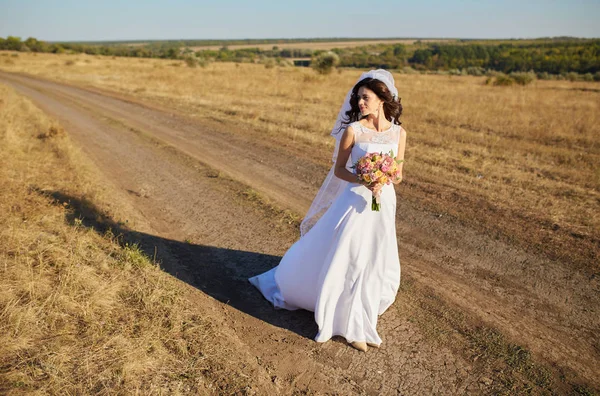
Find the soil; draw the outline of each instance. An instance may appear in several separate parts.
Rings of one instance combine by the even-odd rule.
[[[431,213],[415,200],[404,199],[411,185],[397,185],[398,204],[397,221],[402,280],[396,303],[381,317],[377,327],[383,340],[382,348],[362,353],[347,346],[340,338],[321,344],[312,340],[317,331],[311,312],[275,311],[246,280],[276,265],[283,254],[299,236],[296,222],[306,211],[326,172],[330,149],[299,146],[234,124],[192,117],[162,104],[144,102],[123,95],[0,72],[0,82],[10,85],[58,120],[75,142],[114,183],[119,199],[129,201],[137,209],[128,225],[147,250],[155,253],[165,270],[204,293],[207,299],[193,298],[194,304],[221,304],[223,319],[283,394],[302,393],[424,394],[495,393],[501,377],[495,365],[480,361],[473,350],[445,316],[464,317],[471,327],[485,326],[496,329],[510,342],[528,349],[538,361],[572,381],[598,388],[600,368],[600,275],[595,262],[586,269],[510,242],[444,213]],[[425,304],[433,298],[438,302],[437,315]]]

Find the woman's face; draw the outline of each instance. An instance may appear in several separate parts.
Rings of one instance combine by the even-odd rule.
[[[358,105],[362,116],[366,116],[370,114],[377,114],[379,108],[382,102],[382,100],[371,90],[365,86],[361,86],[358,91]]]

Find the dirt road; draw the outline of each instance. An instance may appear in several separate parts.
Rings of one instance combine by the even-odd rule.
[[[285,394],[296,391],[383,394],[453,394],[469,392],[491,393],[508,387],[498,369],[497,355],[480,360],[481,350],[474,349],[473,335],[478,328],[496,327],[509,343],[519,344],[533,353],[535,360],[564,373],[570,382],[586,382],[598,387],[600,352],[599,331],[600,277],[571,269],[567,263],[550,260],[464,226],[450,217],[420,211],[417,205],[402,199],[403,186],[398,187],[398,238],[402,270],[402,285],[395,304],[381,318],[378,328],[385,343],[381,349],[362,354],[337,341],[319,344],[312,341],[315,330],[311,313],[274,311],[245,279],[272,267],[298,236],[292,214],[303,215],[327,170],[322,161],[313,159],[314,152],[262,138],[260,131],[242,130],[233,125],[203,123],[158,105],[19,75],[0,73],[0,82],[7,83],[55,117],[117,187],[120,199],[132,202],[144,221],[134,226],[145,244],[156,246],[166,270],[223,303],[223,316]],[[289,213],[262,204],[264,196]],[[328,149],[317,152],[327,156]]]

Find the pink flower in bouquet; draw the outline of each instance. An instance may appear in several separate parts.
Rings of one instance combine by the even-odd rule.
[[[401,177],[399,165],[404,160],[397,160],[393,157],[393,153],[391,150],[389,154],[379,153],[368,153],[357,161],[353,166],[359,179],[373,186],[372,211],[380,211],[380,195],[382,187],[387,184],[401,182]]]

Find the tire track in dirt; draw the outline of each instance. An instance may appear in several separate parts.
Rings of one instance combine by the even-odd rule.
[[[174,270],[187,273],[192,282],[218,299],[234,301],[233,305],[252,316],[230,311],[233,325],[253,349],[252,338],[266,335],[279,341],[259,345],[257,355],[270,358],[276,371],[286,366],[282,357],[308,353],[307,360],[338,371],[331,363],[352,352],[334,342],[317,347],[295,337],[291,349],[277,349],[283,342],[280,330],[265,330],[265,321],[310,337],[310,328],[289,324],[298,320],[297,314],[283,313],[271,314],[245,282],[245,278],[278,263],[277,259],[297,236],[276,227],[259,227],[269,222],[258,214],[251,215],[228,197],[238,186],[221,178],[214,180],[201,175],[206,164],[257,190],[297,213],[304,213],[317,188],[306,181],[315,178],[295,170],[307,162],[260,145],[255,134],[242,139],[239,134],[216,133],[189,119],[145,106],[61,84],[1,73],[0,77],[34,100],[49,113],[55,115],[103,170],[113,175],[121,190],[135,192],[132,198],[160,236],[173,240],[192,239],[219,251],[209,251],[209,272],[221,285],[211,287],[208,280],[199,276],[194,257],[198,252],[179,247],[171,254],[187,267]],[[461,227],[449,220],[416,211],[399,199],[399,240],[403,269],[410,263],[410,277],[432,288],[450,302],[499,328],[513,340],[523,343],[544,358],[570,368],[592,382],[598,367],[598,351],[594,349],[598,321],[593,316],[599,304],[591,292],[599,285],[549,260],[535,257]],[[357,389],[414,391],[418,389],[453,393],[468,390],[467,386],[479,386],[476,377],[481,374],[462,358],[443,348],[427,353],[428,344],[417,329],[407,324],[398,309],[402,302],[396,302],[394,312],[381,317],[380,329],[389,346],[360,359],[348,359],[352,364],[342,374],[354,379]],[[324,371],[314,375],[322,379],[303,383],[309,369],[299,375],[297,366],[289,368],[294,384],[301,387],[341,381],[337,373],[323,379]],[[439,370],[442,361],[452,369],[439,371],[448,377],[432,382],[438,386],[417,388],[408,384]],[[400,375],[394,367],[385,372],[385,382],[370,370],[374,367],[386,367],[390,360],[407,369]],[[564,298],[573,300],[576,307],[587,307],[588,319],[576,311],[566,312],[560,304]],[[223,258],[239,257],[240,252],[256,255],[254,263],[224,262]],[[413,355],[405,355],[411,349],[427,360],[415,366],[405,361],[416,362]],[[228,277],[217,274],[215,269],[225,264]],[[273,163],[293,164],[274,168]],[[264,157],[273,162],[266,164],[260,162]],[[404,326],[406,333],[397,333]],[[521,279],[525,275],[534,279]]]
[[[67,100],[73,105],[78,105],[95,114],[101,114],[130,128],[146,132],[155,139],[174,146],[181,152],[198,159],[232,178],[255,188],[278,202],[286,202],[286,206],[300,213],[308,209],[306,203],[314,192],[303,183],[299,183],[297,179],[284,174],[278,174],[279,178],[264,180],[274,172],[270,166],[255,158],[248,158],[248,141],[242,141],[232,133],[228,136],[215,135],[198,124],[172,114],[162,113],[147,107],[94,93],[55,83],[43,81],[36,81],[35,90],[63,101]],[[31,84],[31,80],[11,76],[11,80],[22,85]],[[229,161],[233,157],[236,161]]]

